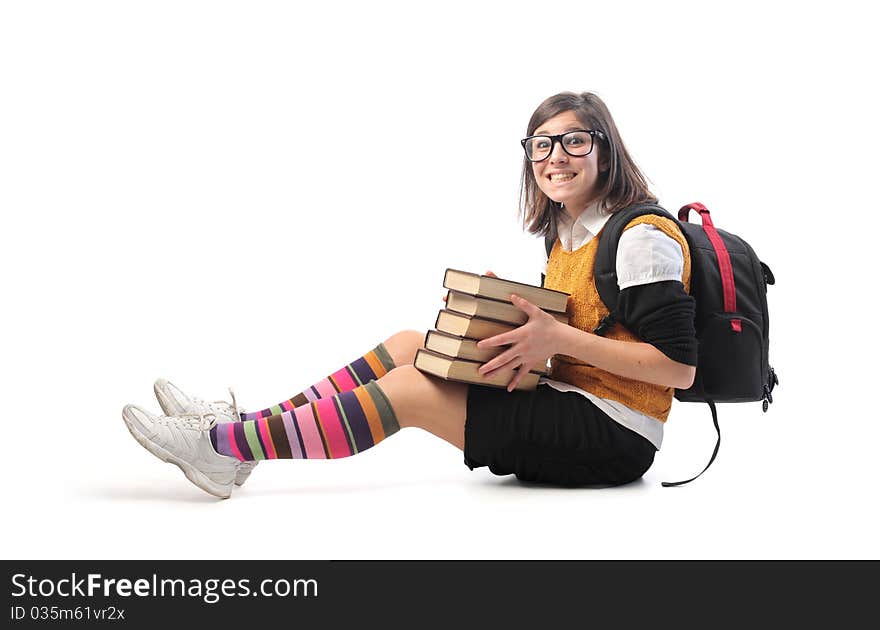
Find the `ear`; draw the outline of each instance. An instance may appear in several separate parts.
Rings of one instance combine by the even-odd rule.
[[[599,153],[597,161],[598,165],[598,169],[600,173],[606,173],[610,168],[610,161],[605,151],[599,151]]]

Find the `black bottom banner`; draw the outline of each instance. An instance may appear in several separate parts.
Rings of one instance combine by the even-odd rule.
[[[623,629],[645,623],[708,627],[785,625],[803,621],[814,627],[848,627],[872,618],[878,567],[877,562],[839,561],[278,561],[183,561],[179,560],[55,561],[2,561],[6,585],[5,627],[145,627],[254,628],[270,626],[334,628],[357,624],[384,627],[468,627],[486,623],[508,627],[543,627],[561,622],[583,625],[608,621]]]

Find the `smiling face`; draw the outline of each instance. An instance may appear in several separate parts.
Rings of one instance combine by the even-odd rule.
[[[577,217],[589,205],[594,202],[599,188],[597,184],[601,174],[606,168],[601,153],[601,144],[597,139],[589,156],[573,157],[566,153],[559,142],[555,143],[553,150],[548,158],[540,162],[532,163],[533,174],[541,191],[553,201],[563,203],[567,212],[573,217]],[[565,111],[543,122],[532,135],[557,135],[569,131],[589,128],[581,122],[573,111]]]

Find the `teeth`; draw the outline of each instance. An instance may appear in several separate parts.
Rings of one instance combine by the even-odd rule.
[[[556,181],[566,181],[573,178],[575,174],[569,173],[555,173],[550,175],[550,180],[555,182]]]

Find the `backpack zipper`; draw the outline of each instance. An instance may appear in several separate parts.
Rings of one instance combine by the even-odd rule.
[[[762,408],[763,412],[767,412],[769,405],[773,403],[772,390],[779,383],[778,378],[772,366],[769,366],[768,383],[763,386],[763,391]]]

